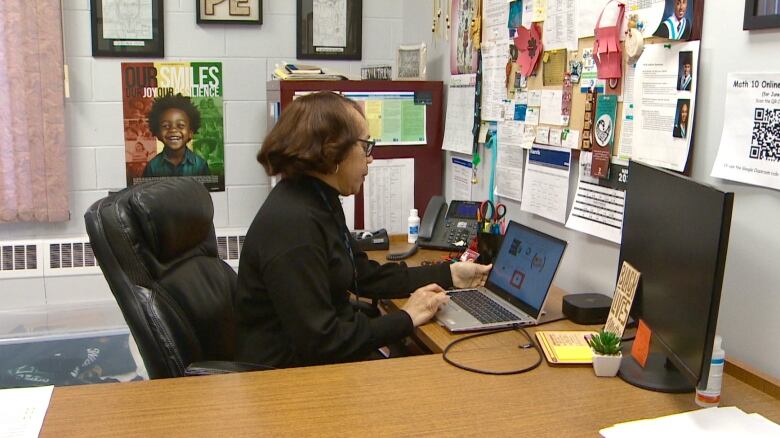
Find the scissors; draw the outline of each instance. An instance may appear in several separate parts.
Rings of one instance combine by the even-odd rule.
[[[478,220],[484,221],[483,228],[483,232],[491,232],[497,235],[500,231],[499,223],[502,223],[507,211],[507,209],[505,205],[501,203],[494,203],[489,200],[485,200],[480,206]]]

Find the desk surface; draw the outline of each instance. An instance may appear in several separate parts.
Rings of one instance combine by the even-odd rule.
[[[533,436],[596,436],[598,430],[623,421],[654,417],[696,409],[692,394],[664,394],[637,389],[616,378],[596,378],[591,367],[551,367],[545,363],[530,373],[508,376],[492,376],[470,373],[447,365],[438,354],[397,359],[271,371],[126,383],[77,386],[55,388],[41,433],[41,437],[112,436],[258,436],[348,436],[373,434],[392,435],[420,434],[440,436],[529,434]],[[453,351],[453,358],[473,366],[498,370],[519,368],[534,362],[535,352],[516,348],[523,339],[516,331],[466,342]],[[747,412],[757,412],[780,424],[780,401],[726,374],[723,384],[722,407],[735,405]],[[422,329],[440,342],[448,339],[438,339],[440,326],[429,324]],[[571,322],[558,321],[543,328],[572,328]]]

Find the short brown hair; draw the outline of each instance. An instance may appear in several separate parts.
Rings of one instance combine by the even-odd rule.
[[[362,108],[354,101],[332,92],[317,92],[297,98],[284,110],[280,118],[265,139],[256,158],[270,176],[280,174],[284,177],[295,177],[311,171],[326,173],[332,172],[336,165],[341,162],[362,133],[350,108],[354,109],[363,116]]]

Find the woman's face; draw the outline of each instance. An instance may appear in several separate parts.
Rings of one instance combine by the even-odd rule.
[[[339,163],[336,175],[337,188],[342,196],[347,196],[357,194],[360,190],[368,171],[368,164],[374,160],[371,156],[366,156],[365,150],[362,142],[355,141],[342,162]],[[353,112],[354,120],[359,126],[359,132],[361,132],[361,139],[369,139],[369,133],[367,123],[364,117],[355,110],[349,109]]]

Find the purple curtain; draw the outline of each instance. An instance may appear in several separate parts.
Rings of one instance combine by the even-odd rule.
[[[0,0],[0,223],[29,221],[51,222],[68,220],[68,189],[64,126],[64,86],[61,11],[60,0]]]

